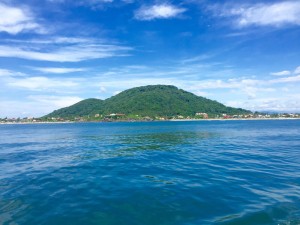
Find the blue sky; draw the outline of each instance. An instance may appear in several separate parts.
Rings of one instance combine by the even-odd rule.
[[[238,1],[202,0],[168,1],[110,0],[0,0],[0,117],[42,116],[56,109],[73,104],[83,99],[92,97],[104,99],[131,87],[154,84],[169,84],[234,107],[240,107],[252,110],[263,111],[269,110],[292,112],[300,112],[300,1],[248,0]]]

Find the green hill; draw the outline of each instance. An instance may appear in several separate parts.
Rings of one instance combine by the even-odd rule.
[[[147,86],[138,87],[126,90],[112,97],[105,100],[93,99],[87,99],[79,102],[71,106],[57,110],[43,117],[54,117],[69,118],[85,116],[94,116],[95,114],[108,115],[112,113],[119,113],[128,115],[151,116],[149,117],[162,116],[174,116],[178,115],[187,116],[193,116],[198,112],[202,112],[211,115],[215,115],[225,113],[230,115],[237,114],[248,114],[250,111],[238,108],[227,107],[219,102],[207,99],[177,88],[176,86],[162,85],[151,85]]]
[[[56,110],[49,114],[43,117],[56,117],[67,118],[80,117],[90,115],[92,115],[99,111],[103,106],[104,101],[99,99],[90,98],[79,102],[71,106],[63,108]]]

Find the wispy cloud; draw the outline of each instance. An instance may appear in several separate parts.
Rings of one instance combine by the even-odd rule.
[[[77,96],[66,96],[48,95],[32,95],[28,96],[28,99],[38,103],[45,104],[49,104],[53,107],[57,107],[53,109],[69,106],[83,100],[83,99]]]
[[[295,82],[299,82],[300,80],[300,75],[296,75],[298,76],[292,76],[281,78],[276,79],[269,81],[272,83],[286,83]]]
[[[294,74],[300,74],[300,66],[299,66],[295,69]]]
[[[284,76],[289,75],[292,73],[288,70],[283,70],[285,71],[276,72],[272,72],[271,75],[278,76]]]
[[[4,69],[0,69],[0,77],[7,77],[20,76],[24,76],[24,74],[20,72],[15,72],[10,70]]]
[[[231,17],[233,20],[236,26],[241,27],[245,27],[253,25],[258,26],[270,26],[281,27],[287,25],[300,25],[300,1],[281,1],[283,2],[267,3],[260,4],[242,5],[227,6],[217,7],[217,14],[220,16]]]
[[[192,63],[203,61],[214,57],[217,54],[203,54],[201,55],[200,55],[184,59],[180,62],[183,64]]]
[[[119,6],[123,4],[130,4],[134,2],[136,0],[79,0],[73,1],[75,0],[46,0],[49,2],[56,4],[64,3],[65,4],[77,6],[82,7],[87,7],[93,10],[100,10],[109,7]]]
[[[33,91],[44,91],[55,90],[59,89],[64,88],[64,89],[69,88],[69,89],[73,87],[79,86],[79,83],[75,82],[74,80],[60,79],[52,79],[45,77],[40,77],[42,76],[38,77],[27,77],[16,79],[12,79],[8,81],[7,85],[19,88],[27,89]]]
[[[197,88],[202,89],[225,89],[229,88],[230,89],[234,88],[245,89],[248,87],[252,87],[257,85],[262,81],[258,80],[244,78],[240,78],[242,79],[237,79],[219,80],[221,79],[215,80],[203,80],[197,84]]]
[[[0,69],[0,77],[22,77],[26,76],[24,73],[20,72],[18,72],[10,70],[4,69]]]
[[[71,3],[88,5],[96,5],[102,3],[110,3],[114,1],[115,0],[78,0],[75,2],[71,0],[47,0],[48,2],[57,3]]]
[[[144,6],[135,12],[135,18],[139,20],[147,20],[164,19],[173,18],[177,17],[187,10],[185,8],[181,8],[170,4],[156,4],[158,5],[148,6]]]
[[[33,115],[44,115],[55,109],[68,106],[70,102],[75,103],[75,101],[89,97],[95,97],[103,99],[126,89],[139,86],[159,84],[173,85],[201,96],[205,96],[231,106],[235,106],[253,110],[286,109],[296,109],[300,107],[295,104],[295,97],[288,98],[285,96],[296,96],[300,94],[297,85],[300,81],[300,75],[268,78],[268,76],[263,78],[245,77],[234,78],[230,79],[226,78],[220,79],[221,78],[205,77],[199,78],[200,68],[192,64],[182,66],[180,61],[173,67],[148,67],[136,65],[113,68],[99,72],[91,71],[91,76],[85,77],[70,76],[61,78],[57,77],[52,78],[41,76],[27,76],[12,77],[13,71],[1,71],[5,75],[0,77],[1,89],[13,92],[19,91],[25,94],[24,98],[19,103],[24,106],[25,110]],[[34,108],[30,109],[22,103],[27,96],[32,96],[27,98],[30,103]],[[54,105],[54,99],[58,100],[62,98],[60,106]],[[53,101],[48,108],[46,101]],[[53,97],[53,93],[62,96]],[[263,100],[273,98],[265,103]],[[0,114],[3,115],[3,109]],[[63,98],[67,96],[71,98]],[[278,100],[275,106],[276,100]]]
[[[82,100],[82,98],[75,96],[48,95],[30,95],[25,97],[23,101],[11,100],[0,100],[0,117],[6,117],[4,116],[15,117],[21,117],[32,116],[39,117],[47,114],[51,112],[56,109],[69,106],[78,102]]]
[[[285,70],[277,72],[274,72],[270,73],[271,75],[278,76],[285,76],[292,75],[292,74],[296,75],[300,74],[300,66],[299,66],[293,71],[289,70]]]
[[[229,101],[225,104],[233,107],[242,107],[247,106],[247,108],[253,111],[264,111],[285,112],[300,112],[300,100],[299,96],[292,95],[288,95],[284,97],[271,97],[252,99],[245,101]]]
[[[44,33],[45,29],[40,26],[36,21],[36,20],[32,14],[28,9],[20,8],[7,5],[0,3],[0,12],[1,16],[0,23],[0,32],[6,32],[10,34],[15,34],[13,35],[20,33],[20,32],[29,31],[40,33]]]
[[[31,67],[31,69],[45,73],[47,73],[61,74],[77,72],[87,71],[89,69],[85,68],[70,68],[54,67]]]
[[[29,48],[28,41],[27,41],[25,46],[22,45],[22,42],[18,42],[13,45],[12,44],[6,45],[0,45],[0,57],[20,58],[32,60],[48,61],[57,62],[76,62],[93,59],[105,58],[123,56],[128,56],[128,52],[133,49],[132,48],[115,44],[110,44],[96,41],[92,39],[84,39],[85,41],[84,43],[81,38],[69,38],[65,37],[67,38],[62,38],[53,43],[52,44],[46,41],[38,41],[32,40]]]
[[[232,90],[240,94],[245,96],[249,99],[251,99],[256,98],[258,93],[266,92],[270,92],[274,91],[274,89],[269,87],[265,85],[265,81],[246,78],[238,78],[240,79],[214,80],[209,80],[195,81],[191,82],[189,89],[194,92],[200,91],[217,90],[223,90],[224,92],[228,92],[228,90]]]

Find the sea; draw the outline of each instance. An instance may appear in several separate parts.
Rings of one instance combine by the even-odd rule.
[[[300,120],[248,120],[242,121],[223,120],[219,121],[136,122],[41,124],[0,124],[0,225],[33,225],[86,225],[90,224],[109,225],[204,225],[208,224],[227,225],[258,225],[263,224],[300,225]]]

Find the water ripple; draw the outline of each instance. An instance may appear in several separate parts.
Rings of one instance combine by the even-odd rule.
[[[233,224],[300,224],[300,160],[299,156],[300,146],[300,121],[225,121],[124,123],[41,124],[37,125],[0,125],[0,158],[0,224],[97,224],[108,225],[112,224],[145,225],[160,224],[164,225]]]

